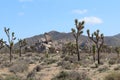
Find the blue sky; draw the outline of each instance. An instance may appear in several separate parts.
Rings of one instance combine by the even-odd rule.
[[[85,24],[84,35],[86,35],[86,31],[88,28],[92,32],[98,29],[106,36],[111,36],[120,33],[120,9],[120,0],[0,0],[0,38],[6,38],[6,36],[4,32],[4,27],[10,28],[11,31],[14,31],[17,38],[23,38],[30,37],[36,35],[43,34],[44,32],[48,32],[52,30],[54,30],[62,32],[69,32],[72,30],[70,29],[75,27],[74,22],[75,18],[76,19],[80,20],[78,21],[85,20]]]

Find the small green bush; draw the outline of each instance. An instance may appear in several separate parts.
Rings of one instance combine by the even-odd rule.
[[[98,68],[99,73],[100,72],[104,72],[110,69],[109,68],[109,67],[105,65],[101,66]]]
[[[70,61],[68,62],[72,63],[79,61],[77,60],[77,56],[65,56],[63,60],[66,61]]]
[[[21,80],[21,79],[14,76],[8,76],[3,80]]]
[[[35,78],[35,73],[36,75],[35,71],[30,71],[32,72],[28,73],[27,78],[27,80],[34,80]]]
[[[111,65],[112,65],[116,63],[116,60],[114,59],[110,59],[108,63]]]
[[[92,79],[88,78],[87,74],[86,74],[82,72],[81,73],[74,71],[66,72],[68,71],[61,71],[57,76],[52,79],[53,80],[90,80]]]
[[[14,73],[27,71],[29,66],[29,64],[27,62],[23,61],[17,61],[14,65],[9,68],[9,71]]]
[[[5,67],[9,67],[13,65],[12,61],[11,63],[7,61],[6,61],[2,62],[2,64],[0,66],[4,68]]]
[[[119,57],[116,61],[117,64],[120,64],[120,59]]]
[[[57,60],[52,58],[47,58],[49,59],[45,59],[44,62],[47,64],[51,64],[57,62]]]
[[[120,70],[120,65],[116,65],[118,66],[114,67],[114,70]]]
[[[36,65],[38,66],[34,67],[33,71],[38,72],[42,70],[44,68],[40,65]]]
[[[61,68],[66,69],[70,70],[74,68],[72,64],[68,61],[61,61],[60,63],[59,61],[57,65],[63,67]]]

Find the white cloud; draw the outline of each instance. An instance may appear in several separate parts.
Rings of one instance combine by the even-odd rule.
[[[19,2],[32,2],[34,0],[19,0]]]
[[[25,13],[23,12],[19,12],[18,15],[21,16],[25,15]]]
[[[95,24],[99,24],[103,23],[102,19],[99,18],[94,16],[89,16],[91,17],[85,17],[79,20],[81,21],[85,21],[86,24],[95,25]]]
[[[77,9],[75,10],[73,10],[72,13],[79,14],[83,14],[87,13],[88,10],[86,9],[81,10]]]

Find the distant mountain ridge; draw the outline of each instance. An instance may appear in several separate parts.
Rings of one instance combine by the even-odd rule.
[[[60,32],[56,31],[51,31],[47,33],[52,37],[53,41],[59,41],[59,40],[63,41],[61,40],[66,41],[64,40],[69,41],[75,41],[74,38],[74,37],[71,32],[67,33]],[[113,36],[106,36],[105,39],[105,44],[106,44],[110,46],[120,46],[120,34]],[[32,37],[26,38],[28,45],[34,45],[34,43],[35,43],[42,38],[44,38],[44,35],[42,34],[38,35],[36,35]],[[87,38],[89,37],[82,35],[81,35],[79,40],[80,42],[84,42],[89,39]]]

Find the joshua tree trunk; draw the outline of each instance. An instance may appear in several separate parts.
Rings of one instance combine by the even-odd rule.
[[[22,54],[21,49],[21,45],[20,47],[20,51],[19,55],[21,58],[21,52]]]
[[[10,63],[12,60],[12,48],[10,46]]]
[[[95,54],[93,52],[93,59],[95,63]]]
[[[77,37],[76,41],[77,53],[78,57],[78,61],[80,61],[80,55],[79,48],[78,39]]]
[[[23,39],[18,39],[19,45],[19,57],[21,57],[22,53],[22,47],[25,47],[23,46],[27,45],[27,43],[25,39],[21,40]]]
[[[95,62],[95,58],[96,50],[95,45],[92,46],[93,58],[94,63]]]
[[[100,48],[97,44],[97,48],[98,58],[98,64],[100,64],[100,55],[101,45]]]
[[[98,48],[98,64],[100,64],[100,50]]]

